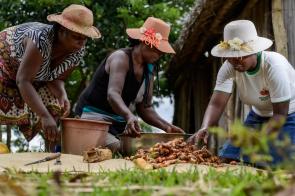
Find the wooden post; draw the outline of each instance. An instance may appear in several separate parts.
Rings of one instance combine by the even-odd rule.
[[[272,0],[272,22],[274,34],[276,50],[279,53],[283,55],[288,59],[287,37],[286,31],[285,29],[283,15],[282,10],[283,12],[282,5],[282,1],[280,0]]]

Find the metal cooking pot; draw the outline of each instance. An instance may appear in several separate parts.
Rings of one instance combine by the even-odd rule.
[[[172,140],[176,138],[184,138],[186,141],[192,134],[171,133],[170,133],[144,133],[146,132],[142,133],[140,138],[135,138],[127,136],[122,134],[118,135],[119,138],[121,142],[120,150],[123,156],[130,156],[135,154],[138,149],[148,149],[157,143],[162,142],[167,142]]]

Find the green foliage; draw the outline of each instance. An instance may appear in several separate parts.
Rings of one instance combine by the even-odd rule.
[[[203,178],[207,183],[211,183],[213,187],[216,186],[211,193],[220,193],[220,187],[229,189],[231,193],[230,195],[238,196],[243,195],[266,195],[277,192],[281,187],[279,184],[275,184],[275,178],[273,175],[264,173],[262,174],[256,175],[252,173],[245,170],[241,170],[241,171],[235,174],[231,171],[227,170],[226,172],[217,174],[215,170],[210,170],[208,174]]]
[[[267,123],[263,124],[260,130],[255,129],[244,126],[240,121],[236,120],[230,127],[228,132],[222,128],[216,127],[210,128],[210,132],[216,134],[221,138],[225,139],[230,138],[231,142],[234,146],[242,148],[241,153],[243,155],[249,156],[252,163],[258,162],[271,161],[272,159],[269,153],[269,144],[271,144],[282,149],[285,147],[290,146],[290,141],[288,138],[284,138],[284,140],[280,141],[277,139],[280,128],[285,124],[285,118],[279,118],[277,119],[272,119]],[[282,153],[281,156],[285,156]]]
[[[69,97],[72,103],[76,102],[78,96],[83,89],[95,70],[106,55],[116,49],[128,46],[129,45],[125,29],[135,27],[140,27],[148,16],[153,16],[158,17],[170,23],[172,26],[170,39],[172,43],[176,40],[182,27],[179,23],[182,16],[191,8],[195,1],[191,0],[174,1],[168,0],[112,0],[102,1],[80,0],[32,0],[28,1],[22,0],[0,0],[0,5],[6,5],[0,8],[0,29],[26,22],[37,21],[47,23],[46,17],[49,14],[60,12],[67,6],[74,3],[79,4],[84,4],[93,11],[95,24],[94,25],[98,27],[102,34],[102,38],[98,40],[89,40],[87,44],[87,53],[85,57],[85,67],[76,70],[69,79],[66,85]],[[167,89],[167,85],[163,72],[160,76],[160,91],[162,95],[170,95]],[[169,57],[165,55],[160,64],[163,69]]]
[[[60,12],[66,7],[71,4],[83,4],[93,11],[95,26],[98,27],[102,34],[102,38],[98,40],[88,40],[86,47],[87,53],[81,67],[77,68],[68,79],[66,83],[66,89],[70,100],[73,106],[82,90],[83,90],[91,78],[93,73],[105,56],[116,49],[128,46],[129,44],[125,30],[128,27],[140,27],[148,16],[153,16],[158,17],[168,22],[172,25],[172,29],[170,38],[172,43],[176,40],[181,29],[179,22],[184,13],[188,11],[193,4],[195,0],[184,0],[180,1],[162,0],[111,0],[103,1],[81,0],[0,0],[0,30],[12,26],[27,22],[39,22],[48,23],[46,18],[48,14]],[[167,87],[167,82],[162,71],[160,77],[160,95],[169,95],[170,93]],[[20,151],[26,151],[27,146],[22,139],[18,139],[15,144],[20,145]],[[169,56],[164,56],[160,62],[161,68],[168,60]]]

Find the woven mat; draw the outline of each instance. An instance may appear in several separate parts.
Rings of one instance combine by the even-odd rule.
[[[115,171],[127,169],[130,170],[136,168],[135,164],[131,161],[123,159],[113,159],[104,161],[97,163],[87,163],[83,162],[83,157],[78,155],[62,154],[60,160],[61,158],[62,165],[54,165],[55,160],[27,166],[24,166],[24,164],[45,158],[47,156],[52,155],[49,153],[12,153],[8,154],[0,154],[0,173],[4,172],[7,168],[16,171],[29,172],[33,171],[42,173],[50,171],[73,172],[88,172],[111,171]],[[205,165],[200,165],[185,163],[171,165],[163,169],[168,171],[187,172],[196,169],[201,173],[206,174],[212,167]],[[258,172],[264,170],[259,170],[255,168],[245,166],[233,165],[225,165],[224,167],[214,168],[218,171],[223,172],[230,170],[236,172],[246,171],[255,174]]]
[[[87,172],[110,171],[114,171],[126,169],[131,169],[135,167],[133,162],[122,159],[113,159],[104,161],[97,163],[92,163],[88,164],[83,162],[83,157],[78,155],[62,154],[60,159],[62,164],[60,165],[54,165],[55,160],[45,162],[37,164],[26,166],[23,165],[40,159],[46,158],[44,157],[51,155],[50,153],[12,153],[10,154],[0,154],[0,173],[6,170],[6,168],[11,169],[17,171],[29,172],[34,171],[42,173],[45,172],[58,170],[64,172]]]

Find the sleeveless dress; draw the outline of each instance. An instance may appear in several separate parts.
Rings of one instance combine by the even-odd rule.
[[[121,134],[124,130],[126,125],[126,121],[123,117],[118,115],[112,108],[108,101],[107,96],[108,87],[109,79],[109,73],[106,72],[105,67],[108,55],[101,63],[97,69],[88,87],[84,89],[79,98],[75,110],[75,114],[78,116],[84,115],[88,113],[95,113],[100,116],[105,120],[112,122],[109,132],[114,135]],[[153,70],[153,65],[151,64],[146,65],[141,82],[137,80],[134,71],[134,65],[132,59],[132,52],[133,48],[123,48],[119,50],[124,52],[129,58],[129,68],[125,78],[124,84],[121,95],[122,99],[127,107],[135,100],[142,85],[144,81],[149,81],[149,77],[151,77]]]
[[[29,141],[41,130],[41,125],[39,117],[34,113],[31,110],[22,98],[16,83],[16,75],[24,54],[25,52],[25,47],[23,43],[24,39],[28,38],[32,40],[42,55],[43,61],[33,83],[33,85],[50,113],[55,117],[61,116],[61,109],[58,103],[58,101],[49,90],[46,85],[46,82],[56,80],[66,71],[74,66],[78,66],[85,53],[85,47],[71,54],[62,62],[54,68],[50,67],[51,59],[52,46],[54,38],[54,32],[53,27],[54,26],[36,22],[30,22],[8,28],[0,32],[0,123],[7,125],[17,125],[20,131],[24,134],[25,138]]]

